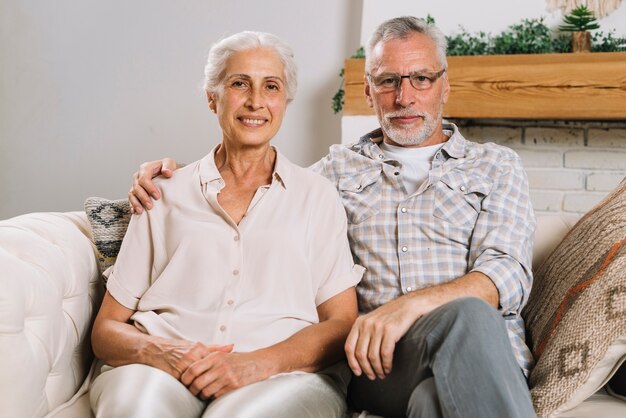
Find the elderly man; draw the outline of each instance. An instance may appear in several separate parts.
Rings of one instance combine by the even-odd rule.
[[[467,141],[453,124],[443,124],[442,111],[450,90],[446,72],[446,40],[440,30],[414,17],[404,17],[387,20],[378,27],[367,44],[365,90],[368,104],[375,109],[381,127],[350,146],[331,146],[330,154],[311,167],[335,183],[349,218],[348,234],[355,262],[368,268],[358,288],[360,315],[348,337],[344,348],[354,376],[349,393],[353,407],[388,417],[528,417],[534,414],[525,378],[532,364],[532,357],[524,341],[524,325],[520,313],[527,300],[532,282],[531,267],[532,237],[535,221],[528,193],[527,180],[518,156],[512,150],[493,144],[478,144]],[[159,198],[149,178],[163,171],[168,176],[174,167],[169,159],[143,165],[128,196],[136,211],[151,207],[149,195]]]

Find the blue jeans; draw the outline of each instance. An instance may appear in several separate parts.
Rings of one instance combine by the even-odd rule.
[[[388,418],[403,417],[432,417],[523,418],[535,416],[526,380],[513,354],[503,319],[497,311],[478,298],[462,298],[442,306],[416,321],[404,337],[398,341],[394,353],[392,372],[384,379],[369,380],[366,376],[353,377],[349,390],[349,401],[355,408]]]

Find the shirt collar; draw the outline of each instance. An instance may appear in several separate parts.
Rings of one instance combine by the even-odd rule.
[[[215,153],[219,145],[216,145],[207,155],[200,160],[199,169],[200,180],[202,184],[217,182],[223,186],[223,180],[215,163]],[[273,174],[272,175],[272,182],[277,181],[286,189],[290,176],[290,161],[285,157],[275,148],[273,148],[276,152],[276,157]]]
[[[466,153],[466,140],[459,131],[456,125],[451,123],[444,123],[442,126],[444,130],[451,131],[453,135],[451,135],[442,148],[442,150],[446,152],[448,156],[456,159],[463,158]]]
[[[466,140],[459,131],[456,125],[452,123],[446,123],[442,124],[443,130],[453,132],[442,148],[450,158],[461,158],[465,156],[466,146]],[[356,151],[359,151],[368,149],[371,150],[372,146],[380,144],[383,139],[383,134],[381,128],[378,128],[362,136],[358,142],[351,147]]]

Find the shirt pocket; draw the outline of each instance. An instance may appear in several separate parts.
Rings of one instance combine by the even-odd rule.
[[[377,169],[340,177],[338,183],[338,187],[341,198],[347,214],[348,219],[351,224],[359,224],[379,212],[381,204],[381,195],[382,169]]]
[[[468,176],[467,174],[458,172],[449,172],[444,175],[436,185],[436,189],[433,216],[455,225],[464,226],[473,226],[476,222],[482,206],[482,200],[487,196],[491,189],[491,184],[487,179],[476,176]]]

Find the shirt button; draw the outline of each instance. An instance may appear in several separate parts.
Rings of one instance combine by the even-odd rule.
[[[394,175],[398,176],[398,175],[401,173],[397,171],[393,173],[395,174]]]
[[[240,270],[237,269],[233,270],[232,274],[236,276],[237,275],[239,275],[239,271]]]
[[[462,185],[461,187],[460,185],[460,190],[463,192],[467,191],[466,190],[466,186]]]
[[[407,292],[411,292],[412,291],[412,287],[407,287],[406,290]]]
[[[234,241],[239,241],[240,238],[239,235],[236,235],[233,237]]]
[[[234,303],[234,301],[232,300],[228,300],[227,303],[229,305],[233,305]]]
[[[384,159],[384,154],[379,154],[379,158],[382,159]]]
[[[404,246],[401,248],[402,252],[407,252],[408,250],[409,249],[405,246]]]
[[[223,332],[226,330],[226,326],[222,325],[223,326],[220,326],[219,330]]]
[[[406,213],[407,212],[407,208],[406,207],[402,207],[401,210],[402,213]]]

